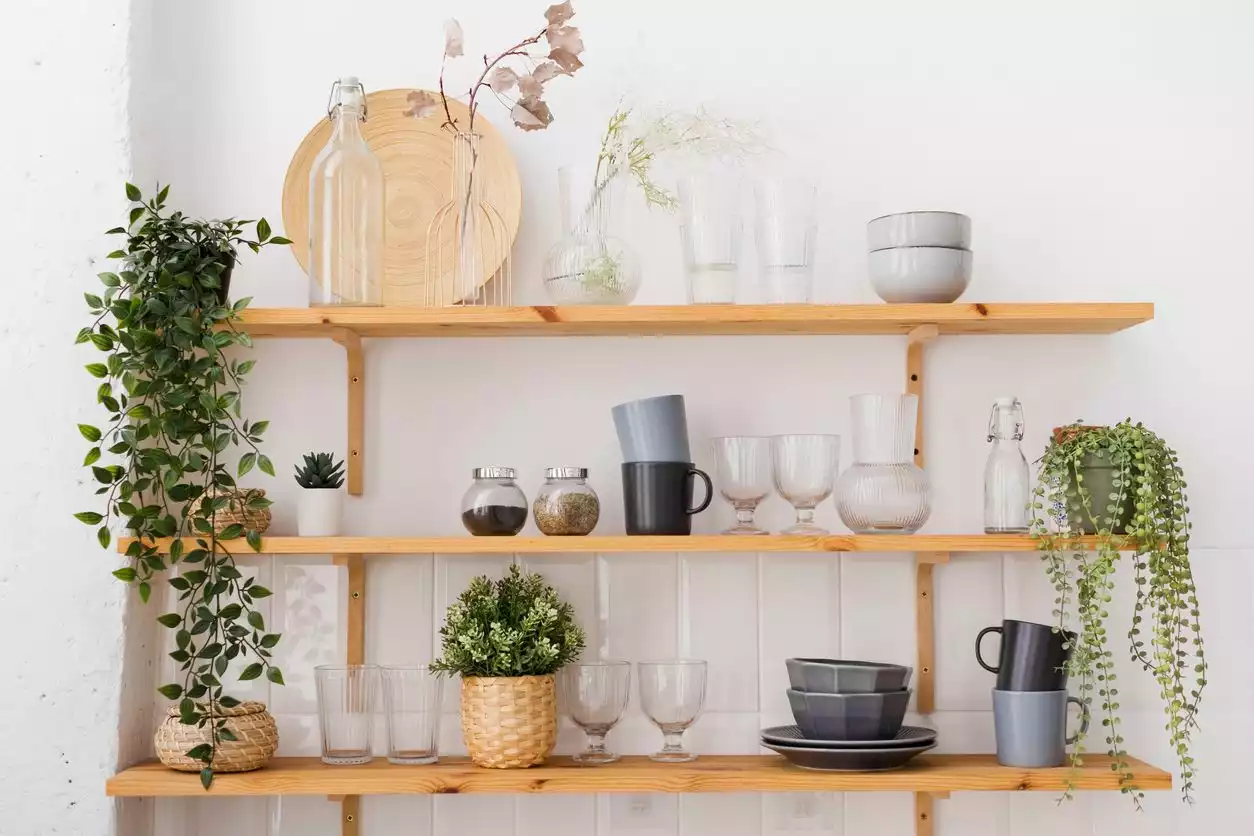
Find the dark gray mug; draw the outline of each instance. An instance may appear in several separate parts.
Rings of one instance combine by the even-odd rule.
[[[1077,698],[1069,696],[1066,691],[1004,691],[993,689],[993,701],[997,758],[1000,765],[1023,768],[1040,768],[1062,766],[1066,758],[1066,746],[1074,743],[1079,736],[1087,732],[1090,718],[1087,706]],[[1066,733],[1068,702],[1080,706],[1080,731],[1068,738]]]

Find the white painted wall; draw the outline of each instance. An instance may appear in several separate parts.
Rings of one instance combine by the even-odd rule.
[[[937,496],[930,532],[978,531],[986,413],[993,396],[1013,391],[1026,402],[1032,451],[1057,422],[1140,417],[1176,444],[1190,475],[1196,530],[1194,557],[1214,671],[1198,750],[1198,807],[1183,810],[1172,793],[1155,796],[1139,818],[1118,795],[1091,794],[1060,810],[1042,795],[957,794],[938,806],[939,833],[995,836],[1098,831],[1155,834],[1227,833],[1254,814],[1241,772],[1244,749],[1254,743],[1248,649],[1254,637],[1254,543],[1245,524],[1251,450],[1240,441],[1251,406],[1243,307],[1254,301],[1243,256],[1254,190],[1246,149],[1254,145],[1247,93],[1254,11],[1235,2],[1057,2],[1044,11],[978,0],[782,5],[585,0],[577,5],[589,52],[579,77],[552,85],[556,124],[544,134],[506,132],[524,181],[524,225],[515,252],[519,302],[542,302],[537,263],[556,235],[555,166],[593,157],[599,128],[622,93],[761,120],[781,152],[811,169],[823,187],[819,299],[873,302],[864,271],[862,222],[882,212],[921,207],[958,208],[975,218],[976,300],[1154,300],[1158,321],[1115,337],[941,339],[930,351],[927,446]],[[6,389],[40,394],[13,427],[42,442],[19,444],[4,508],[10,531],[38,533],[0,559],[0,619],[11,639],[2,658],[19,683],[0,697],[7,753],[0,766],[0,833],[109,833],[100,782],[114,760],[122,601],[88,535],[68,519],[81,449],[68,425],[90,405],[67,338],[81,318],[78,299],[119,207],[115,185],[126,171],[126,3],[113,0],[67,14],[30,13],[30,31],[3,52],[39,94],[2,182],[17,185],[2,227],[16,233],[16,276],[38,288],[42,317],[11,306],[3,321]],[[767,338],[568,341],[391,341],[368,345],[367,495],[349,506],[352,533],[460,533],[456,505],[474,464],[514,464],[532,493],[546,464],[585,463],[606,505],[602,534],[621,530],[617,456],[607,407],[637,395],[684,391],[702,465],[711,434],[848,430],[846,396],[901,386],[901,339]],[[330,80],[353,72],[373,88],[433,84],[445,15],[460,16],[471,51],[493,49],[536,23],[543,3],[434,3],[220,2],[135,4],[131,121],[137,178],[173,183],[174,201],[194,214],[280,217],[280,188],[290,152],[321,114]],[[803,653],[914,659],[911,561],[907,555],[721,557],[604,555],[593,558],[518,555],[569,593],[591,633],[591,652],[633,659],[684,652],[712,660],[711,711],[691,733],[702,752],[754,752],[756,729],[785,719],[783,656]],[[632,834],[910,833],[909,795],[370,798],[362,815],[366,834]],[[991,749],[990,679],[970,658],[975,630],[1006,617],[1046,618],[1052,597],[1034,557],[963,557],[937,571],[938,725],[947,752]],[[317,753],[310,668],[343,652],[342,571],[316,558],[253,562],[276,594],[270,620],[284,630],[285,689],[252,682],[240,693],[268,700],[281,721],[284,754]],[[274,423],[268,450],[283,471],[303,451],[344,445],[343,354],[329,342],[262,344],[247,407]],[[429,659],[444,606],[473,573],[500,571],[506,560],[423,556],[371,561],[369,658],[382,663]],[[162,836],[338,834],[337,807],[321,800],[168,801],[133,810]],[[633,238],[647,256],[643,302],[679,302],[683,295],[672,219],[643,218]],[[288,252],[264,252],[237,271],[237,291],[264,305],[303,304],[304,280]],[[1125,672],[1125,732],[1133,753],[1168,766],[1153,687]],[[635,706],[613,741],[625,752],[649,752],[658,742]],[[278,502],[274,532],[292,531],[296,488],[284,474],[266,485]],[[714,532],[731,518],[717,503],[698,528]],[[786,523],[787,508],[775,498],[762,517],[775,528]],[[453,713],[445,728],[446,751],[461,750]],[[128,688],[151,687],[143,671],[131,671]]]

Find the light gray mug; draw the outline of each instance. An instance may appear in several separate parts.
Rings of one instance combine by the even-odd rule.
[[[997,758],[1000,765],[1023,768],[1039,768],[1062,766],[1066,757],[1066,746],[1074,743],[1079,736],[1087,732],[1090,718],[1087,706],[1077,698],[1069,696],[1065,690],[1053,691],[1004,691],[993,689],[993,700]],[[1068,738],[1066,733],[1068,702],[1080,706],[1080,731]]]
[[[665,395],[627,402],[613,407],[612,414],[622,453],[624,462],[691,462],[684,398],[680,395]]]

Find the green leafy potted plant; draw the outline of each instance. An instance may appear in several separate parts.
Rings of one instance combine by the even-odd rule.
[[[337,536],[340,532],[343,510],[344,463],[342,459],[337,462],[331,453],[319,453],[311,452],[303,456],[303,464],[296,466],[295,479],[302,489],[298,503],[297,531],[300,536],[309,537]]]
[[[1191,800],[1195,765],[1189,749],[1207,673],[1200,623],[1200,610],[1189,558],[1189,524],[1185,477],[1174,450],[1146,426],[1126,420],[1112,427],[1074,424],[1058,428],[1041,461],[1033,505],[1032,532],[1040,546],[1050,579],[1058,592],[1056,618],[1078,633],[1068,669],[1086,703],[1100,701],[1106,747],[1122,777],[1122,789],[1139,804],[1142,795],[1133,784],[1120,729],[1119,694],[1106,623],[1121,551],[1131,552],[1136,586],[1134,614],[1127,634],[1131,658],[1155,677],[1163,702],[1171,745],[1177,754],[1184,799]],[[1083,738],[1072,755],[1074,765],[1082,762]],[[1085,534],[1095,534],[1095,544],[1081,539]]]
[[[586,637],[575,621],[573,607],[561,600],[540,574],[523,572],[515,563],[504,577],[494,583],[487,576],[475,577],[456,602],[449,607],[442,630],[442,657],[432,664],[432,671],[461,675],[461,715],[463,734],[471,760],[479,766],[494,768],[527,767],[543,763],[556,743],[557,727],[555,672],[581,655]]]
[[[80,521],[96,527],[101,547],[110,547],[114,525],[135,535],[126,548],[127,565],[113,572],[118,579],[135,585],[146,603],[156,574],[181,563],[181,571],[167,580],[177,595],[178,609],[157,619],[174,632],[176,649],[169,655],[180,665],[181,682],[162,685],[159,693],[179,703],[175,721],[183,727],[158,737],[158,750],[178,754],[174,741],[188,748],[168,763],[176,769],[199,770],[206,789],[217,772],[257,768],[273,752],[278,736],[255,732],[266,720],[225,692],[222,679],[231,660],[251,654],[256,660],[240,674],[244,681],[264,675],[282,685],[282,673],[270,660],[279,635],[265,632],[264,618],[252,605],[272,593],[238,570],[231,550],[241,538],[257,551],[269,501],[258,492],[238,492],[226,461],[233,445],[247,447],[236,468],[240,477],[255,466],[273,476],[273,466],[258,446],[269,422],[241,420],[240,390],[255,361],[237,359],[232,349],[250,347],[251,339],[234,325],[249,299],[227,303],[227,285],[240,244],[253,250],[290,241],[272,235],[265,219],[255,222],[255,238],[245,237],[246,220],[204,221],[165,211],[168,186],[146,202],[137,186],[126,184],[126,195],[134,203],[127,226],[109,230],[125,240],[108,258],[121,262],[116,272],[101,272],[102,294],[85,293],[93,321],[78,332],[77,343],[91,342],[106,357],[86,366],[108,420],[101,426],[79,424],[79,432],[91,445],[83,462],[100,486],[104,509],[75,514]]]

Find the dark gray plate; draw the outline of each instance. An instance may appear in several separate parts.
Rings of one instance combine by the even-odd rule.
[[[851,772],[886,771],[900,768],[917,755],[937,746],[935,742],[920,746],[876,749],[821,749],[763,743],[764,747],[777,752],[799,767],[813,770]]]
[[[764,741],[772,744],[810,748],[839,749],[867,749],[898,748],[916,746],[932,743],[937,736],[936,730],[923,727],[902,726],[894,738],[870,741],[835,741],[807,739],[796,724],[763,729],[761,735]]]

